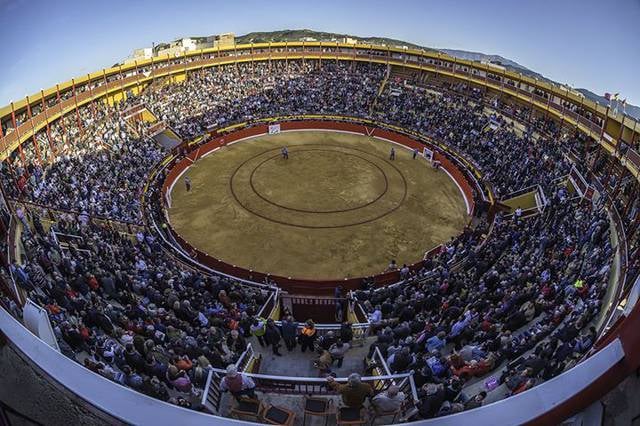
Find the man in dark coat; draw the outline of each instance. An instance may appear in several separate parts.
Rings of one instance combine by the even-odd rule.
[[[272,319],[268,319],[266,327],[265,338],[267,345],[272,345],[273,355],[281,356],[278,349],[280,345],[281,336],[280,332]]]
[[[296,346],[297,323],[293,321],[293,317],[289,316],[282,320],[281,324],[282,336],[288,351],[292,351]]]

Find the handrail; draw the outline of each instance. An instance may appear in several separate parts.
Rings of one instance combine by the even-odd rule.
[[[625,230],[621,218],[615,205],[615,203],[611,203],[608,208],[609,214],[613,220],[613,224],[617,237],[618,244],[617,248],[620,255],[619,274],[618,281],[616,284],[615,294],[612,298],[613,301],[612,306],[612,310],[608,315],[608,319],[603,323],[601,328],[598,332],[599,337],[604,337],[603,332],[605,335],[615,321],[619,317],[621,313],[617,311],[617,305],[620,301],[620,297],[623,292],[627,290],[626,286],[628,262],[628,245]]]
[[[274,303],[274,298],[275,292],[274,292],[269,295],[269,296],[258,313],[257,312],[257,317],[264,318],[268,318],[264,316],[265,314],[264,310],[265,311],[270,305],[270,303]]]
[[[235,364],[236,368],[237,366],[238,371],[244,371],[244,367],[250,362],[252,357],[254,356],[254,351],[251,343],[248,343],[246,348],[239,357]],[[245,358],[249,358],[248,359],[245,364],[245,362]]]
[[[380,361],[381,367],[382,367],[386,375],[388,376],[392,375],[392,373],[389,368],[386,361],[382,355],[378,346],[375,347],[374,355],[373,359],[375,360],[377,357]]]
[[[284,376],[270,375],[255,373],[242,373],[245,375],[254,379],[273,380],[293,382],[299,382],[318,383],[323,384],[327,382],[326,378],[314,377]],[[361,377],[361,382],[392,380],[396,380],[405,378],[411,376],[414,372],[407,372],[409,373],[391,374],[379,376],[365,376]],[[341,378],[334,378],[335,381],[339,383],[345,383],[348,381],[348,377],[343,377]],[[221,374],[227,374],[225,369],[212,368],[212,371]]]

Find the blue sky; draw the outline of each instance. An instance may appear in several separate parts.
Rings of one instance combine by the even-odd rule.
[[[4,42],[0,67],[0,105],[79,75],[110,66],[128,56],[133,49],[184,36],[233,32],[239,35],[254,31],[302,28],[367,36],[372,35],[396,38],[432,47],[461,49],[502,55],[557,81],[589,89],[597,93],[618,92],[632,104],[640,103],[640,0],[593,0],[433,1],[429,0],[307,1],[158,1],[136,0],[82,1],[0,0],[0,35]]]

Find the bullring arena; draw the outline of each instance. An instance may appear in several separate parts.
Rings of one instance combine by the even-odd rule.
[[[640,360],[638,259],[640,135],[636,122],[563,87],[490,64],[454,57],[440,52],[362,43],[292,41],[266,43],[230,44],[128,62],[64,82],[0,109],[2,257],[0,327],[0,418],[11,424],[380,424],[596,424],[623,400],[628,408],[616,416],[632,422]]]
[[[424,253],[458,235],[469,221],[464,195],[445,169],[438,171],[420,153],[413,159],[413,150],[368,136],[336,131],[309,131],[294,131],[233,142],[222,141],[222,147],[208,153],[202,148],[198,158],[172,186],[169,215],[173,228],[196,247],[228,263],[281,276],[315,279],[342,279],[335,275],[339,270],[346,278],[374,275],[383,271],[392,258],[411,264],[422,260]],[[193,187],[188,193],[184,184],[184,176],[189,176]],[[388,160],[392,148],[398,150],[396,160]],[[282,158],[281,147],[287,147],[290,159]]]

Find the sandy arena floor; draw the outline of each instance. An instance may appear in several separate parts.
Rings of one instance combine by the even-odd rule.
[[[390,143],[365,136],[334,132],[304,131],[257,137],[222,148],[197,161],[178,181],[172,190],[172,207],[169,211],[171,223],[175,230],[196,247],[228,263],[271,274],[298,278],[331,279],[369,275],[382,272],[392,258],[400,264],[417,262],[424,252],[458,234],[468,221],[464,201],[458,188],[444,171],[434,171],[422,157],[413,161],[411,152],[396,145],[396,161],[389,161]],[[187,194],[184,182],[185,175],[192,180],[192,191]],[[281,159],[281,146],[289,147],[289,160]]]

